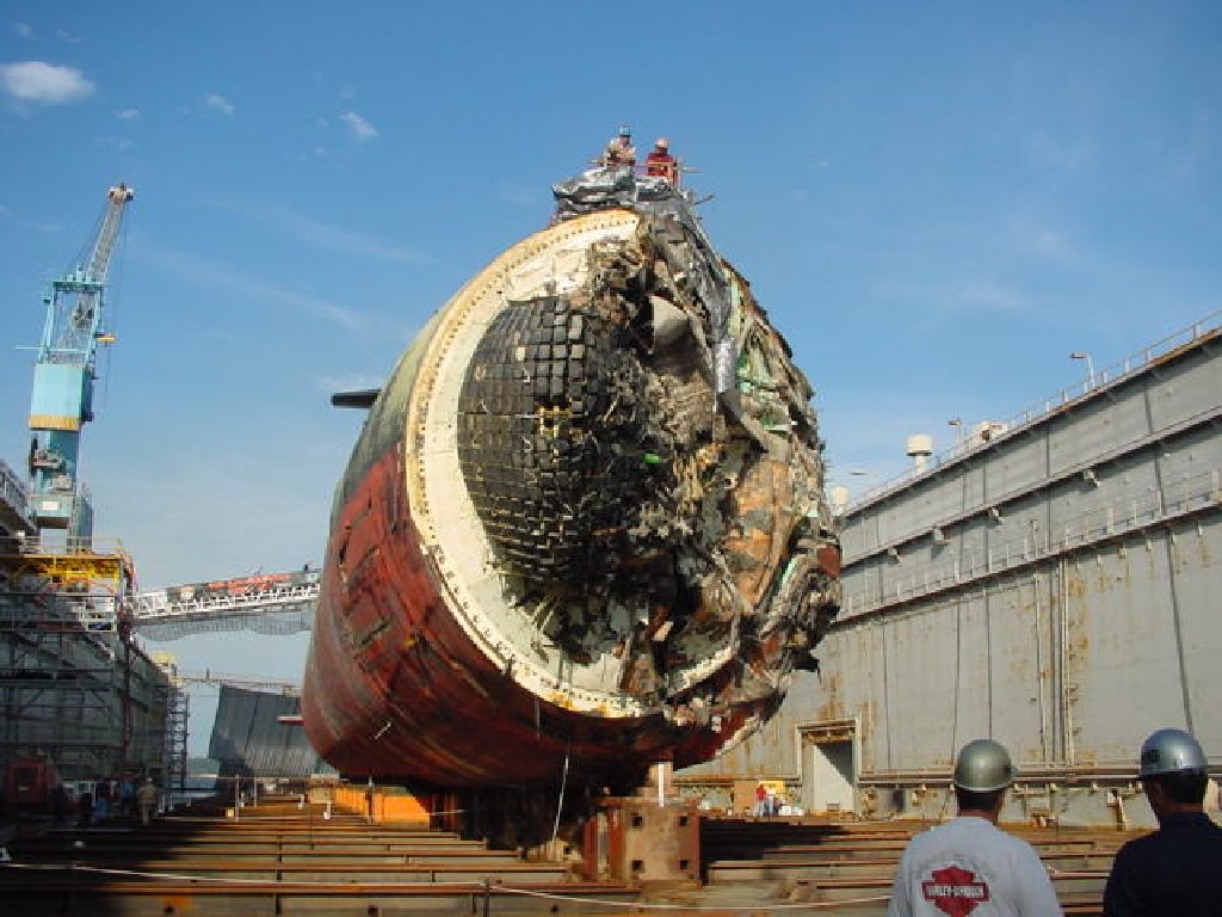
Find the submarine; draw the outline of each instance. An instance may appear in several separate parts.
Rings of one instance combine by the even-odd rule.
[[[712,247],[690,192],[627,168],[595,168],[552,186],[557,205],[551,224],[501,252],[434,313],[378,391],[334,395],[332,403],[369,409],[335,494],[316,614],[303,681],[301,719],[312,746],[345,777],[455,790],[573,786],[634,787],[660,761],[679,768],[711,759],[749,737],[779,708],[794,670],[816,668],[815,649],[838,612],[840,554],[834,515],[824,494],[823,448],[809,382],[742,275]]]

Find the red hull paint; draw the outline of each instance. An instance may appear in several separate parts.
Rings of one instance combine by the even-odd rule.
[[[563,780],[566,757],[571,772],[612,777],[642,774],[651,761],[673,758],[680,763],[708,758],[697,734],[686,741],[659,716],[629,720],[592,720],[540,700],[492,666],[446,609],[405,504],[398,446],[373,464],[346,502],[329,547],[303,700],[303,719],[314,748],[346,776],[414,779],[445,786],[550,785]]]

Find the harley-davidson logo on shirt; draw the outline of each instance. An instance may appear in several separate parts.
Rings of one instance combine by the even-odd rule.
[[[932,879],[921,883],[923,896],[939,910],[951,917],[967,917],[982,901],[988,901],[990,896],[988,884],[978,879],[975,873],[957,866],[932,871]]]

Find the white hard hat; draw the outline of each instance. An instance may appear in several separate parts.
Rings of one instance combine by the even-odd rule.
[[[660,137],[655,142],[655,146],[662,149],[667,149],[669,146],[669,140],[664,137]]]

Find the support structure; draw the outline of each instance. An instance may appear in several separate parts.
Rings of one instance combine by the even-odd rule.
[[[36,539],[5,538],[0,544],[0,766],[34,752],[50,756],[66,779],[90,779],[134,771],[160,775],[164,767],[166,721],[171,685],[167,674],[132,641],[130,631],[131,560],[118,547],[105,554],[87,548],[41,553]]]

